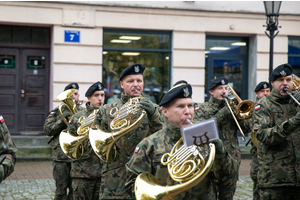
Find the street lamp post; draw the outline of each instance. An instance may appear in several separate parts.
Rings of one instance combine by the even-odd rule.
[[[264,1],[264,5],[267,18],[266,23],[268,25],[262,25],[267,28],[265,32],[265,33],[270,39],[270,45],[269,64],[269,78],[271,74],[273,69],[273,40],[277,35],[279,32],[278,30],[275,35],[275,31],[282,27],[278,26],[278,22],[279,12],[281,4],[281,1]],[[268,30],[270,34],[267,33]]]

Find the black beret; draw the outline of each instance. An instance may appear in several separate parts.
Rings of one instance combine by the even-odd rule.
[[[70,89],[79,89],[79,85],[76,83],[71,83],[69,84],[65,87],[64,91]]]
[[[273,70],[269,78],[270,81],[274,81],[279,77],[283,77],[287,76],[292,75],[293,71],[291,65],[287,63],[285,64],[280,65]]]
[[[179,80],[181,81],[177,81],[173,86],[173,87],[179,84],[183,84],[181,83],[187,84],[187,81],[183,80]]]
[[[143,74],[143,73],[145,69],[145,67],[141,64],[138,63],[134,64],[128,67],[121,72],[119,79],[121,81],[124,76],[128,75],[132,75]]]
[[[210,84],[208,88],[208,90],[210,90],[219,85],[226,85],[228,84],[228,80],[227,79],[223,77],[218,77],[220,78],[213,79]]]
[[[262,81],[264,82],[260,82],[256,87],[254,92],[256,92],[262,89],[270,88],[270,84],[268,82]]]
[[[192,98],[192,88],[190,84],[181,83],[181,84],[176,85],[169,90],[163,97],[160,103],[159,102],[159,106],[162,106],[167,104],[173,100],[177,98]]]
[[[86,91],[85,96],[86,97],[90,96],[94,93],[92,92],[104,90],[104,87],[102,83],[98,81],[99,82],[97,82],[90,86],[88,90]]]

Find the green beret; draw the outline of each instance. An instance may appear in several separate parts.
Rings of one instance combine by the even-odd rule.
[[[282,77],[288,76],[293,74],[293,72],[292,68],[290,64],[287,63],[285,64],[280,65],[274,69],[269,78],[270,81],[275,81],[277,78]]]
[[[134,64],[124,69],[121,73],[119,78],[120,82],[124,76],[128,75],[132,75],[143,74],[143,73],[145,69],[145,68],[142,64],[136,63],[138,64]]]
[[[79,89],[79,85],[76,83],[71,83],[67,85],[64,90],[65,91],[69,89]]]
[[[192,98],[192,88],[190,84],[182,83],[180,83],[171,88],[163,97],[160,103],[159,102],[159,106],[162,106],[167,104],[173,100],[177,98]]]
[[[95,83],[89,87],[85,94],[85,97],[91,96],[93,93],[93,92],[97,91],[101,91],[104,90],[104,87],[102,83],[98,81],[98,82]]]
[[[256,87],[254,92],[256,92],[262,89],[270,88],[270,84],[269,83],[264,81],[265,82],[260,82]]]
[[[208,90],[210,90],[219,85],[226,85],[228,84],[228,80],[227,79],[223,77],[218,77],[220,78],[213,79],[210,84],[208,88]]]

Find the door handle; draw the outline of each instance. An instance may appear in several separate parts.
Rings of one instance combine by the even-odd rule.
[[[25,95],[25,90],[23,89],[21,89],[21,97],[23,98]]]

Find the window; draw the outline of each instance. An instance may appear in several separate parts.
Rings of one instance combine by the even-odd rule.
[[[104,30],[103,55],[103,84],[105,85],[106,93],[106,101],[110,98],[119,98],[122,91],[120,87],[119,80],[120,73],[127,67],[135,63],[142,63],[146,68],[143,75],[144,77],[144,89],[143,93],[151,99],[155,103],[159,103],[165,91],[169,90],[170,80],[170,71],[171,49],[171,32],[141,31],[113,30],[108,29]]]
[[[299,77],[300,77],[300,37],[289,37],[288,40],[288,62],[293,68],[293,73]]]
[[[34,27],[18,26],[0,25],[0,44],[10,45],[14,45],[39,46],[49,47],[50,45],[50,28],[40,27]]]
[[[205,59],[206,75],[205,86],[206,90],[205,101],[208,101],[210,96],[207,89],[210,84],[211,80],[220,77],[225,77],[228,81],[228,83],[238,95],[242,99],[246,99],[248,96],[248,38],[238,37],[230,37],[210,36],[206,36]]]

